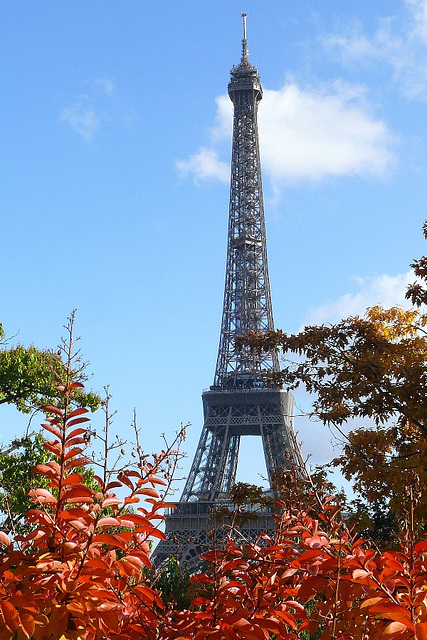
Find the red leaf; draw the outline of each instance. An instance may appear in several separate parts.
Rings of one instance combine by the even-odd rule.
[[[70,419],[83,414],[88,413],[88,409],[81,407],[74,410],[68,415],[68,419]]]
[[[45,505],[49,504],[56,505],[58,500],[47,490],[42,488],[36,489],[30,489],[28,492],[28,496],[36,503]]]
[[[59,476],[59,474],[57,470],[53,468],[49,465],[39,464],[32,468],[34,472],[45,476],[51,479],[60,477]]]
[[[93,491],[88,487],[82,484],[77,485],[72,485],[71,488],[65,490],[62,496],[62,500],[66,501],[69,503],[76,503],[80,502],[85,503],[93,501]]]
[[[50,405],[46,405],[41,408],[42,410],[43,411],[47,413],[52,413],[62,418],[63,418],[63,411],[58,408],[54,406]]]
[[[76,429],[75,429],[68,434],[67,439],[70,439],[76,436],[80,435],[84,433],[87,433],[87,429],[85,428],[78,428]]]
[[[143,526],[149,528],[153,527],[152,526],[152,525],[148,519],[144,516],[139,514],[133,513],[129,513],[131,514],[126,514],[126,519],[132,522],[136,525]]]
[[[74,447],[75,445],[86,444],[87,444],[87,442],[85,438],[81,436],[77,436],[72,438],[67,438],[65,441],[65,446],[68,447]]]
[[[54,441],[53,440],[45,442],[44,441],[43,447],[47,450],[56,455],[60,457],[62,453],[62,446],[58,441]]]
[[[123,484],[124,484],[133,491],[134,490],[134,486],[132,482],[126,475],[122,474],[121,473],[118,477],[118,481],[119,481]]]
[[[310,538],[305,539],[304,541],[310,548],[315,549],[325,546],[329,543],[328,538],[324,536],[315,535]]]
[[[404,607],[387,601],[384,598],[382,602],[374,603],[370,606],[368,608],[369,613],[378,615],[382,618],[388,620],[393,620],[398,622],[413,630],[414,626],[410,618],[408,610]]]
[[[122,486],[122,483],[118,481],[113,481],[109,483],[108,483],[105,489],[106,492],[110,491],[113,488],[118,488]],[[102,484],[102,481],[99,483]]]
[[[69,428],[75,425],[90,421],[90,418],[86,417],[81,417],[79,418],[78,418],[67,421],[66,425],[68,429]]]
[[[63,480],[63,486],[66,486],[72,484],[78,483],[82,483],[82,477],[80,474],[76,473],[72,473]]]
[[[151,477],[150,479],[150,483],[154,485],[155,484],[164,485],[162,486],[167,486],[167,482],[164,480],[160,478],[156,477]]]
[[[16,609],[13,604],[4,600],[0,602],[0,612],[3,619],[5,625],[8,630],[13,633],[19,630],[20,624],[20,620],[19,615]]]
[[[67,461],[64,466],[66,470],[76,467],[84,467],[85,465],[90,464],[90,460],[86,457],[80,457],[82,458],[77,458]]]
[[[70,390],[72,388],[84,388],[84,384],[80,382],[74,382],[69,385]]]
[[[42,426],[48,431],[54,435],[59,439],[62,440],[63,434],[56,428],[50,424],[48,423],[43,423]]]
[[[76,448],[71,449],[65,454],[64,459],[66,461],[70,460],[69,459],[81,454],[83,450],[79,447],[74,447]]]
[[[367,579],[371,577],[372,573],[363,569],[354,569],[352,573],[352,577],[354,581],[361,582],[365,582],[366,584]]]

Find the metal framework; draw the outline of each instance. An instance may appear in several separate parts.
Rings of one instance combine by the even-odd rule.
[[[241,436],[252,435],[262,437],[267,472],[270,484],[278,472],[293,463],[301,470],[304,466],[293,428],[294,400],[288,392],[269,386],[269,373],[280,371],[277,352],[258,353],[246,348],[236,351],[235,338],[249,332],[274,330],[268,271],[257,117],[258,105],[263,96],[258,70],[249,62],[246,34],[246,14],[243,14],[242,58],[239,65],[232,67],[228,92],[234,107],[227,259],[223,310],[218,355],[214,381],[210,390],[203,393],[204,424],[198,446],[180,502],[166,517],[166,540],[159,543],[152,557],[157,565],[172,555],[176,555],[193,570],[199,565],[198,556],[208,542],[211,515],[219,505],[227,505],[231,488],[235,484]],[[271,529],[273,525],[272,514],[265,513],[247,527],[245,534],[254,537],[262,530]]]

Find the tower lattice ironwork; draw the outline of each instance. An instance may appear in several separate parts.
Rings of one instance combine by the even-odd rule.
[[[236,350],[235,339],[249,332],[268,331],[274,329],[268,270],[257,116],[258,106],[263,94],[258,71],[249,61],[246,34],[246,14],[243,14],[242,54],[240,64],[232,68],[228,92],[234,108],[227,260],[223,309],[218,356],[213,386],[203,394],[204,424],[200,439],[182,495],[177,507],[166,516],[166,540],[159,543],[153,555],[154,563],[159,564],[172,555],[178,556],[182,562],[191,568],[196,568],[200,551],[209,543],[209,531],[212,512],[229,501],[230,492],[236,481],[241,436],[261,436],[270,485],[276,474],[293,463],[303,469],[303,462],[293,429],[294,402],[290,393],[269,384],[269,373],[280,371],[277,352],[258,353],[246,348]],[[273,527],[272,515],[266,513],[248,525],[245,534],[255,536],[257,532]]]

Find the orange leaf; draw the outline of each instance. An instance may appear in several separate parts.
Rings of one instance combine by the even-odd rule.
[[[74,483],[73,486],[65,491],[62,497],[63,500],[70,500],[71,498],[82,497],[86,498],[88,497],[93,498],[93,490],[81,483],[77,484]]]
[[[11,542],[10,538],[2,531],[0,531],[0,543],[5,546],[9,548],[10,548],[12,543]]]
[[[156,529],[152,529],[149,533],[151,537],[157,538],[161,540],[165,540],[166,538],[166,536],[163,531]]]
[[[364,581],[372,575],[371,572],[367,571],[363,569],[356,569],[352,572],[352,576],[353,580],[358,581]]]
[[[120,535],[105,534],[103,533],[94,536],[93,541],[94,544],[106,544],[110,545],[115,548],[126,549],[126,543]]]
[[[421,622],[415,624],[415,636],[416,640],[427,640],[427,622]]]
[[[140,495],[144,495],[156,498],[159,498],[159,494],[158,493],[155,489],[147,487],[146,488],[140,489],[138,489],[137,494]]]
[[[104,517],[99,520],[97,525],[98,527],[109,526],[121,526],[121,523],[119,519],[112,517]]]
[[[390,635],[406,631],[407,629],[406,625],[403,624],[399,622],[393,622],[386,626],[386,627],[383,632],[383,635]]]
[[[371,607],[381,602],[386,602],[385,598],[381,597],[375,597],[364,600],[361,604],[360,607],[362,609],[367,607]]]
[[[151,477],[150,479],[150,483],[154,485],[155,484],[164,485],[162,486],[167,486],[167,482],[164,480],[160,478],[156,477]]]
[[[120,504],[121,504],[121,500],[118,498],[114,496],[109,496],[111,497],[107,497],[102,503],[102,508],[104,508],[108,506],[112,506],[112,505],[116,506]]]
[[[4,600],[0,602],[0,612],[3,619],[5,625],[8,630],[12,632],[16,632],[20,626],[20,620],[19,615],[16,609],[11,602],[10,602]]]
[[[75,448],[71,449],[65,454],[64,459],[66,461],[71,460],[69,459],[74,458],[78,455],[82,454],[83,450],[79,447],[73,447]]]

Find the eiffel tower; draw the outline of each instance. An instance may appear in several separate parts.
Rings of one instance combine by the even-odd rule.
[[[258,353],[246,348],[236,350],[235,339],[249,332],[266,332],[274,329],[268,270],[257,117],[258,105],[263,95],[258,71],[249,61],[246,34],[246,14],[244,14],[241,64],[232,67],[228,92],[234,108],[227,260],[222,320],[218,355],[213,385],[203,395],[204,424],[192,465],[180,500],[176,508],[166,515],[166,540],[160,542],[153,554],[153,562],[158,566],[173,555],[192,570],[200,566],[199,555],[208,543],[212,512],[229,503],[230,491],[236,481],[241,436],[261,436],[270,486],[275,475],[293,463],[298,468],[305,468],[293,428],[294,400],[289,392],[274,387],[269,380],[269,374],[280,371],[277,352]],[[274,528],[272,513],[265,513],[246,525],[245,535],[254,538],[261,531]]]

